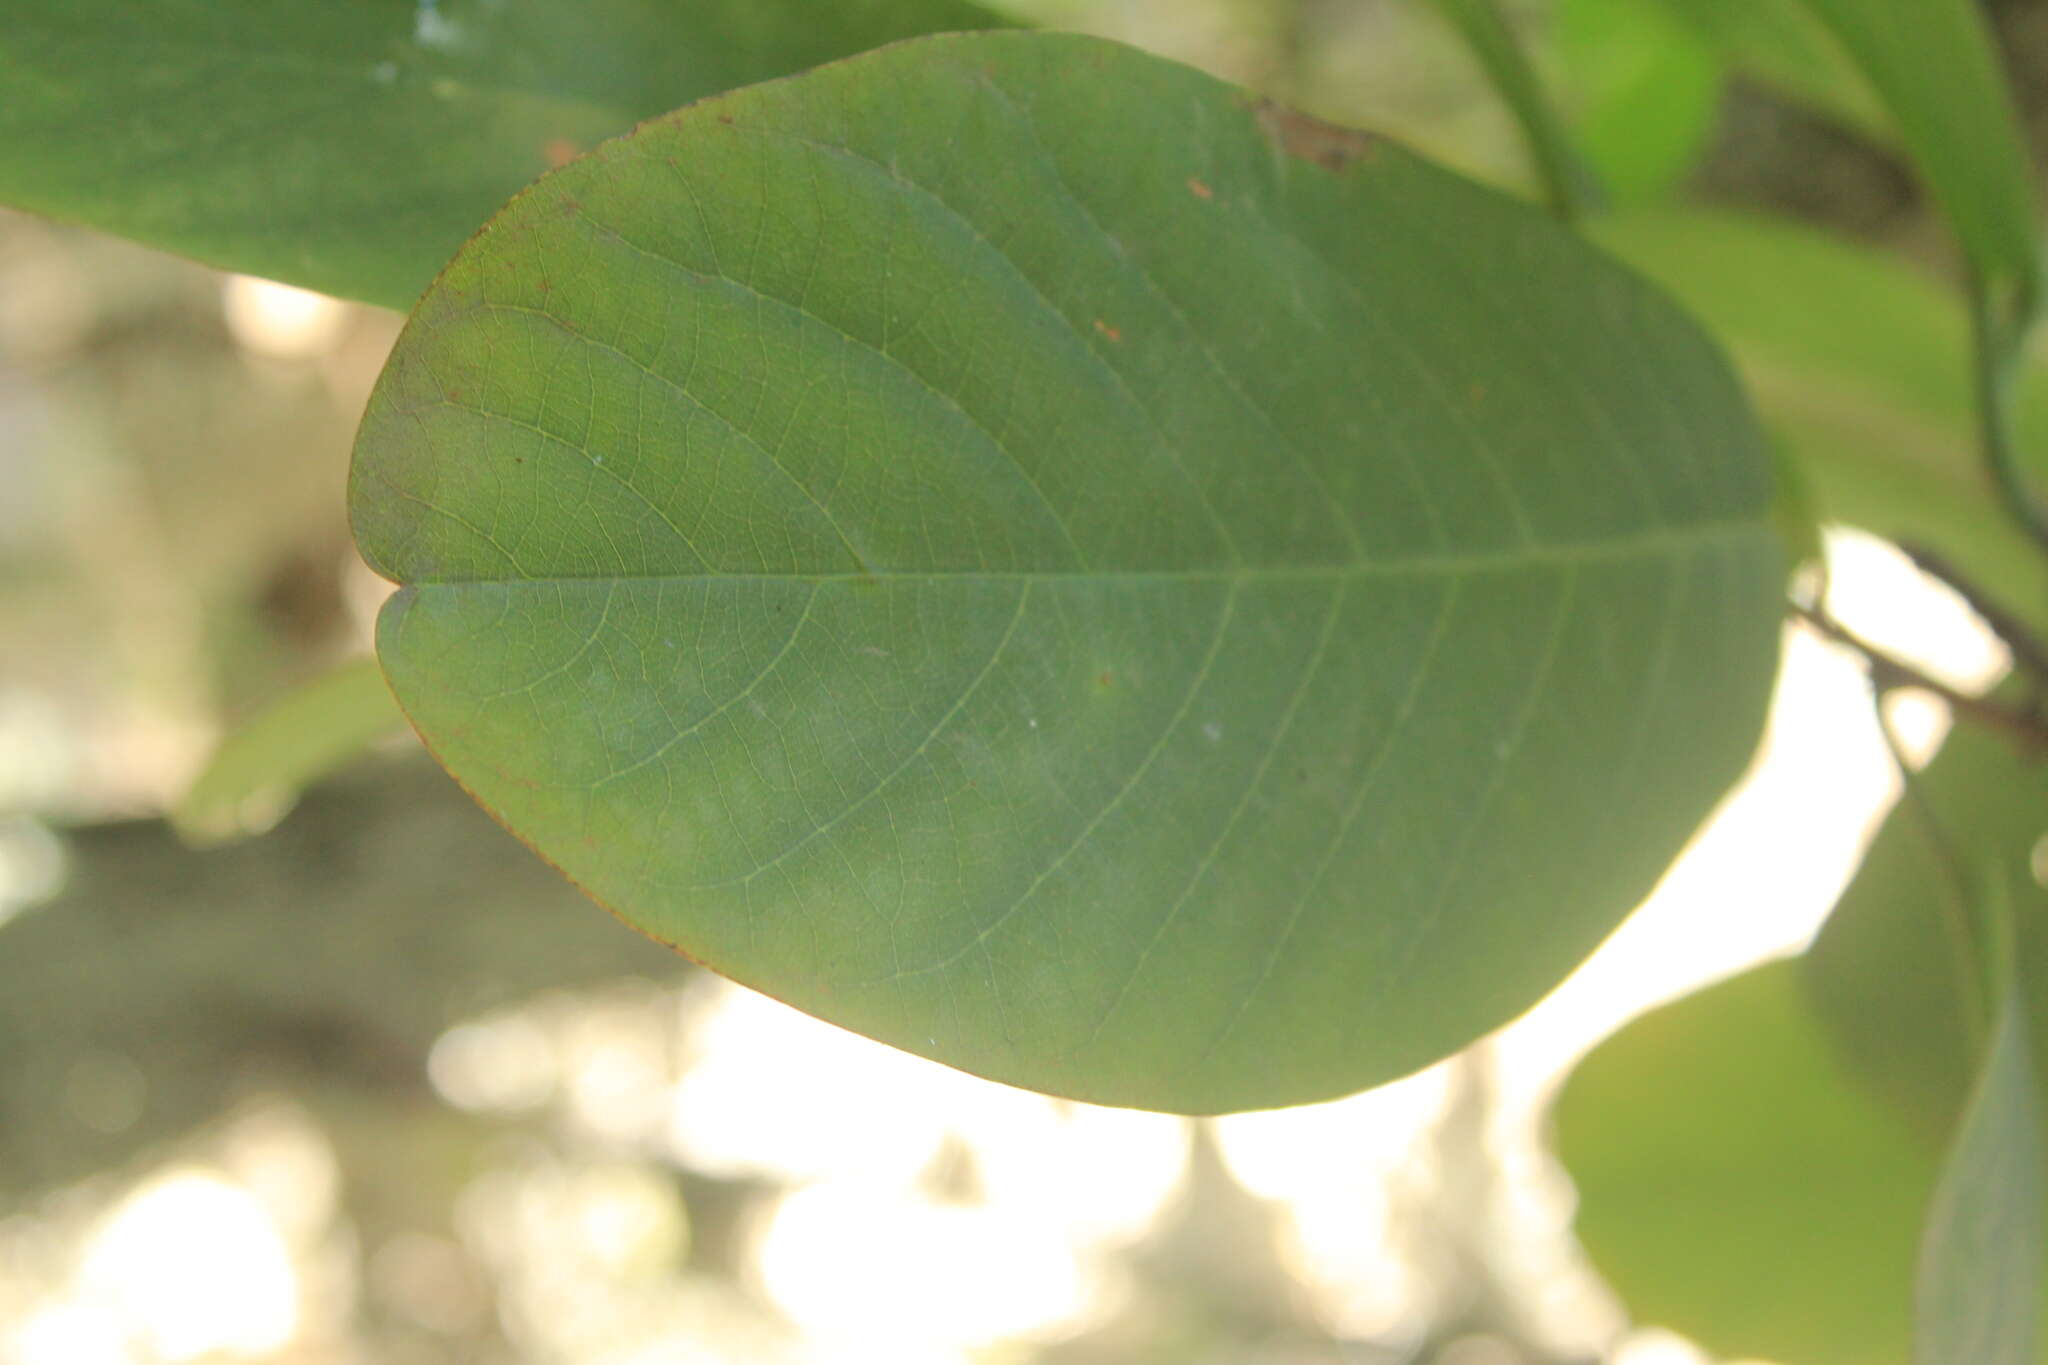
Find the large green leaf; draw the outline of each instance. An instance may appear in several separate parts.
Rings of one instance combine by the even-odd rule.
[[[2048,625],[2048,565],[2026,535],[2011,524],[1987,480],[1975,449],[1967,322],[1957,297],[1894,259],[1788,223],[1727,214],[1667,212],[1637,215],[1597,225],[1600,242],[1679,295],[1733,350],[1765,419],[1804,468],[1824,517],[1936,550],[2039,624]],[[2037,473],[2048,472],[2048,387],[2041,364],[2026,370],[2018,398],[2022,449],[2030,452]]]
[[[1995,1016],[1991,1042],[1936,1189],[1924,1240],[1916,1296],[1916,1362],[1920,1365],[2031,1365],[2038,1361],[2042,1258],[2043,1188],[2041,1121],[2026,1009],[2017,992],[2006,990]]]
[[[539,182],[462,252],[417,311],[367,409],[351,489],[359,545],[401,588],[380,619],[379,650],[398,697],[438,756],[500,817],[631,922],[744,982],[885,1041],[994,1078],[1105,1102],[1207,1112],[1326,1098],[1409,1072],[1504,1021],[1553,986],[1635,903],[1749,756],[1774,666],[1780,553],[1768,524],[1764,445],[1723,361],[1681,313],[1540,215],[1371,139],[1276,110],[1188,69],[1097,40],[1039,34],[928,38],[680,111]]]
[[[1902,140],[1956,229],[1977,270],[1986,277],[2016,283],[2032,297],[2041,269],[2042,243],[2029,160],[2005,80],[1978,0],[1804,0],[1865,74],[1897,124]]]
[[[87,224],[219,265],[405,310],[448,257],[509,195],[560,159],[690,100],[931,30],[990,27],[999,21],[966,0],[581,0],[573,4],[464,0],[11,0],[0,35],[0,202]]]
[[[1912,1353],[1912,1293],[1920,1222],[1935,1181],[1935,1156],[1841,1070],[1806,1000],[1794,962],[1760,967],[1646,1015],[1601,1044],[1569,1078],[1554,1111],[1559,1149],[1578,1190],[1577,1231],[1588,1252],[1639,1321],[1676,1328],[1721,1357],[1765,1357],[1791,1365],[1906,1365]]]

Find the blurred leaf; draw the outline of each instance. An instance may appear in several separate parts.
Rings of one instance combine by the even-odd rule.
[[[181,837],[198,846],[227,841],[266,829],[302,789],[364,752],[374,741],[404,729],[405,722],[373,657],[363,657],[340,666],[281,697],[232,731],[220,744],[170,819]]]
[[[426,1110],[426,1058],[437,1036],[457,1022],[553,989],[684,975],[683,965],[654,945],[586,913],[579,895],[499,830],[437,768],[421,759],[364,765],[312,790],[267,837],[196,853],[157,819],[64,830],[69,876],[56,899],[0,923],[0,1220],[49,1191],[141,1157],[254,1094],[402,1099],[414,1111]]]
[[[2048,568],[2032,541],[2011,525],[1984,476],[1974,443],[1967,323],[1959,299],[1890,257],[1788,223],[1727,214],[1661,211],[1596,224],[1597,240],[1677,294],[1733,351],[1765,420],[1804,467],[1824,519],[1861,527],[1887,538],[1932,548],[2040,625],[2048,625]],[[2048,467],[2048,388],[2041,363],[2027,369],[2019,396],[2021,448],[2031,452],[2037,472]]]
[[[1988,279],[2012,281],[2028,299],[2037,297],[2043,247],[2029,160],[2004,75],[1978,0],[1804,0],[1852,56],[1883,100],[1917,166],[1953,224],[1977,270]]]
[[[2016,754],[2003,737],[1960,724],[1918,776],[1918,787],[1939,818],[1946,847],[1937,845],[1923,811],[1903,801],[1889,816],[1802,965],[1812,1000],[1847,1066],[1933,1149],[1947,1140],[1963,1107],[1976,1060],[1971,1040],[1986,1004],[1968,995],[1979,978],[1964,906],[1956,905],[1957,867],[1989,869],[2016,893],[2017,956],[2027,1012],[2037,1024],[2048,1019],[2048,898],[2034,875],[2034,849],[2048,829],[2048,764]],[[2033,1052],[2048,1058],[2048,1035],[2036,1034]]]
[[[1772,448],[1774,476],[1773,519],[1787,550],[1789,576],[1811,570],[1825,577],[1827,571],[1824,538],[1819,506],[1804,465],[1778,442]]]
[[[1719,1356],[1768,1358],[1792,1365],[1906,1365],[1912,1350],[1911,1300],[1919,1226],[1935,1177],[1935,1159],[1841,1071],[1806,1000],[1795,963],[1776,961],[1642,1016],[1600,1045],[1568,1079],[1555,1112],[1560,1152],[1578,1189],[1577,1231],[1595,1263],[1641,1322],[1675,1328]]]
[[[1808,106],[1865,133],[1889,140],[1896,135],[1873,89],[1828,30],[1802,0],[1661,0],[1664,6],[1722,52],[1733,65]]]
[[[1916,1297],[1916,1365],[2032,1365],[2040,1359],[2038,1337],[2042,1281],[2043,1157],[2038,1096],[2025,1007],[2016,991],[2006,990],[1997,1016],[1990,1047],[1937,1186],[1924,1239]]]
[[[1670,190],[1698,158],[1715,127],[1723,83],[1722,62],[1715,50],[1657,0],[1562,0],[1553,25],[1555,50],[1576,108],[1575,136],[1614,199],[1624,203],[1654,199]]]
[[[1095,39],[992,34],[920,41],[683,110],[542,181],[464,250],[416,313],[369,405],[353,475],[354,527],[373,565],[405,584],[381,617],[378,648],[400,699],[439,757],[504,820],[630,921],[741,981],[892,1044],[1004,1081],[1112,1103],[1209,1112],[1328,1098],[1409,1072],[1503,1022],[1552,987],[1639,899],[1750,755],[1775,665],[1780,570],[1764,444],[1722,360],[1684,315],[1544,217],[1369,138],[1261,104],[1196,72]]]
[[[1460,36],[1514,117],[1553,211],[1570,220],[1601,206],[1603,192],[1590,167],[1584,162],[1557,116],[1515,33],[1507,26],[1496,0],[1431,0]]]
[[[0,201],[117,233],[216,265],[405,310],[456,248],[512,193],[554,164],[646,118],[708,94],[806,68],[912,34],[1000,23],[966,0],[587,0],[574,4],[508,4],[500,0],[251,0],[134,4],[116,0],[12,0],[0,38]]]
[[[1567,1084],[1558,1111],[1561,1150],[1581,1190],[1580,1236],[1638,1317],[1682,1330],[1720,1354],[1765,1356],[1799,1365],[1904,1363],[1914,1347],[1906,1306],[1922,1216],[1936,1184],[1937,1154],[1962,1125],[1950,1174],[1953,1229],[1930,1225],[1922,1292],[1943,1299],[1992,1287],[1991,1275],[2041,1285],[2037,1226],[2024,1264],[2014,1243],[2037,1213],[2043,1154],[2026,1116],[2034,1083],[2013,1078],[2014,1060],[2040,1056],[2042,1037],[2005,1037],[2048,999],[2048,905],[2029,868],[2033,846],[2048,824],[2048,771],[1983,732],[1959,726],[1918,781],[1950,844],[1936,846],[1920,809],[1902,802],[1887,821],[1812,951],[1800,961],[1764,967],[1649,1015],[1602,1044]],[[1963,986],[1980,979],[1970,944],[1956,940],[1957,867],[1981,867],[2026,890],[2016,909],[2022,983],[1989,1063],[1973,1118],[1964,1119],[1967,1087],[1980,1066]],[[2014,1226],[1989,1230],[1973,1202],[1981,1189],[2001,1190]],[[1920,1362],[2002,1359],[1949,1345],[1931,1352],[1923,1341]],[[1945,1308],[1923,1311],[1922,1329],[1966,1326]]]

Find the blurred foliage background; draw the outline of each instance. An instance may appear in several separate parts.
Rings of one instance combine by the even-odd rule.
[[[491,824],[399,734],[306,797],[238,806],[260,838],[199,849],[165,823],[219,737],[262,705],[363,651],[382,588],[350,550],[341,497],[352,428],[399,318],[208,270],[79,230],[0,213],[0,1362],[769,1362],[1433,1362],[1438,1365],[1697,1361],[1683,1342],[1630,1324],[1572,1253],[1567,1190],[1535,1139],[1547,1071],[1494,1044],[1355,1101],[1210,1123],[1090,1109],[996,1088],[875,1047],[700,975],[598,912]],[[1550,0],[1511,7],[1620,199],[1672,198],[1788,213],[1948,271],[1934,217],[1864,109],[1820,67],[1735,74],[1655,26],[1660,10],[1621,0]],[[1485,180],[1525,186],[1518,136],[1448,27],[1416,0],[1014,0],[1006,9],[1160,50],[1342,122],[1385,130]],[[2048,120],[2048,4],[1991,6],[2037,146]],[[1883,801],[1881,769],[1866,768],[1865,817]]]

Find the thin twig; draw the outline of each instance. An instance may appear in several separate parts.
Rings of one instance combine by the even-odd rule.
[[[1878,729],[1901,782],[1903,799],[1913,810],[1938,862],[1946,869],[1950,894],[1944,897],[1940,924],[1952,954],[1950,965],[1973,1054],[1982,1048],[1990,1009],[1984,991],[1984,954],[1977,918],[1971,907],[1977,891],[1970,869],[1943,825],[1917,771],[1911,766],[1883,705],[1887,690],[1872,670],[1872,703]]]
[[[2004,733],[2035,753],[2048,751],[2048,719],[2033,709],[2021,710],[1989,698],[1974,696],[1937,680],[1858,635],[1821,611],[1794,603],[1792,611],[1805,624],[1825,638],[1850,647],[1863,657],[1874,685],[1880,693],[1903,687],[1926,691],[1942,699],[1959,716]]]
[[[1939,553],[1926,547],[1901,543],[1899,548],[1921,571],[1938,580],[1955,592],[1964,602],[2007,647],[2015,666],[2036,684],[2048,684],[2048,647],[2034,631],[2015,614],[1996,601]]]

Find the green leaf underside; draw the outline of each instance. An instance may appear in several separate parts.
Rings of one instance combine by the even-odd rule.
[[[1990,1047],[1936,1189],[1928,1220],[1916,1297],[1916,1365],[1942,1365],[1965,1361],[1978,1365],[2032,1365],[2040,1359],[2038,1326],[2041,1292],[2043,1154],[2038,1100],[2026,1009],[2018,993],[2008,990],[1997,1012]]]
[[[351,493],[360,546],[401,588],[380,621],[379,650],[398,696],[437,755],[508,824],[629,921],[743,982],[866,1034],[988,1077],[1106,1103],[1211,1112],[1331,1098],[1421,1067],[1516,1013],[1557,982],[1633,905],[1748,757],[1774,665],[1777,573],[1762,442],[1720,358],[1668,304],[1534,213],[1377,143],[1277,113],[1198,73],[1100,41],[1039,34],[927,39],[685,109],[539,183],[466,249],[419,309],[366,413]]]
[[[1556,1107],[1557,1146],[1578,1191],[1576,1234],[1638,1322],[1680,1330],[1720,1358],[1764,1358],[1796,1365],[1907,1365],[1913,1349],[1912,1292],[1919,1230],[1935,1180],[1935,1157],[1842,1072],[1802,990],[1796,962],[1760,967],[1652,1012],[1602,1043],[1569,1078]]]
[[[12,0],[0,37],[0,202],[100,228],[214,264],[405,310],[448,257],[508,196],[562,158],[691,99],[811,66],[917,33],[996,26],[1001,21],[965,0],[593,0],[572,5],[510,4],[498,0],[164,0]]]

